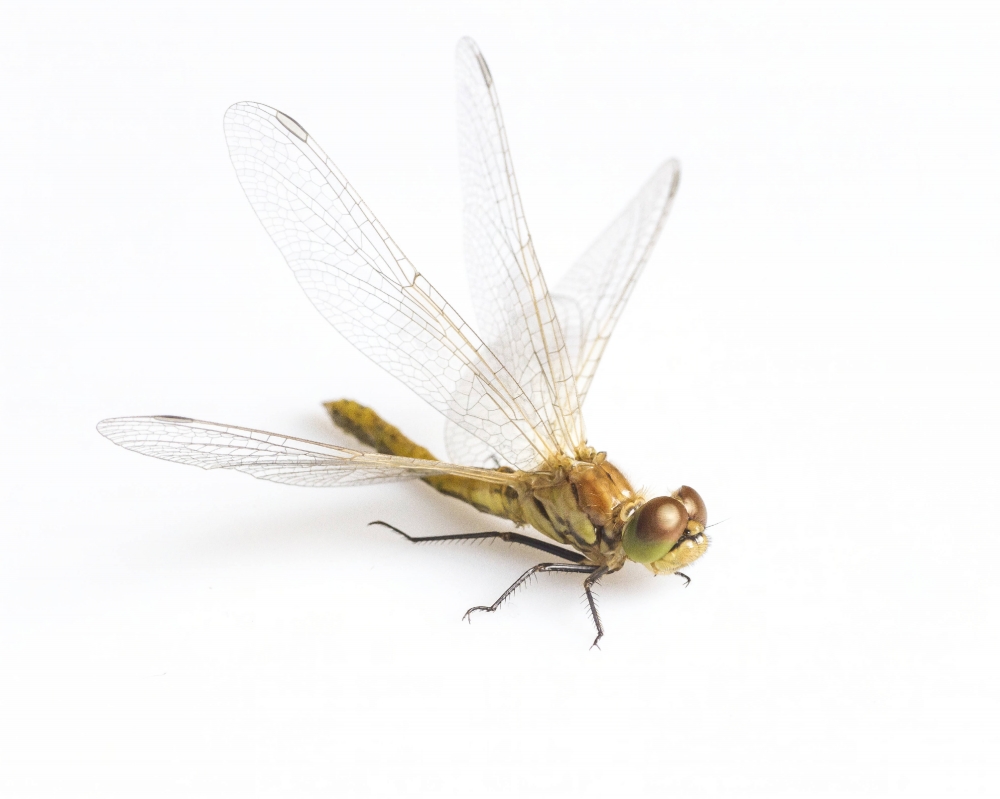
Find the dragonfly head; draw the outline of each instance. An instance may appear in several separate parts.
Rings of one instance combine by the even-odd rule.
[[[622,545],[626,556],[631,560],[644,564],[655,573],[672,573],[692,562],[702,555],[708,547],[708,538],[704,533],[707,520],[707,511],[704,501],[695,490],[687,486],[683,486],[671,496],[651,499],[636,510],[626,524],[622,539]]]

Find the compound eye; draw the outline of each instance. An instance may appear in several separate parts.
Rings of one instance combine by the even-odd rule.
[[[672,497],[659,497],[645,503],[626,525],[622,542],[626,554],[631,560],[641,563],[649,563],[662,557],[674,547],[685,531],[689,520],[688,511],[679,499]]]
[[[691,520],[697,521],[703,526],[707,525],[707,509],[703,500],[696,490],[687,486],[683,486],[673,495],[683,504],[689,515]]]

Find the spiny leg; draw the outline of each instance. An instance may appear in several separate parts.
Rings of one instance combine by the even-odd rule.
[[[490,606],[475,606],[466,611],[462,618],[471,621],[470,614],[475,611],[494,612],[525,582],[533,575],[540,572],[564,572],[589,574],[584,583],[585,591],[593,621],[597,630],[597,635],[591,647],[597,646],[604,633],[592,590],[597,581],[609,572],[609,568],[605,566],[599,567],[582,563],[585,558],[582,554],[514,532],[499,531],[419,537],[410,535],[396,527],[383,521],[377,520],[368,524],[383,526],[396,532],[411,542],[418,543],[439,541],[500,539],[512,543],[519,543],[573,561],[572,563],[544,563],[538,564],[525,572]]]
[[[555,572],[592,573],[599,568],[588,564],[575,564],[541,563],[529,569],[523,574],[509,587],[503,593],[491,606],[477,606],[471,608],[463,615],[463,619],[469,619],[471,613],[475,611],[495,612],[505,600],[509,598],[517,589],[533,575],[540,572]]]
[[[597,635],[592,644],[591,648],[598,647],[598,643],[604,634],[603,627],[598,612],[592,589],[599,579],[609,572],[609,568],[605,566],[594,569],[591,574],[585,579],[584,584],[585,592],[594,623],[597,631]]]
[[[417,537],[408,534],[396,527],[383,521],[372,521],[368,526],[379,525],[397,532],[411,542],[418,543],[441,541],[499,539],[506,542],[521,544],[576,563],[582,562],[586,558],[582,554],[565,548],[518,533],[510,531],[498,531]]]
[[[686,574],[679,572],[674,572],[674,574],[685,579],[685,583],[683,587],[687,587],[691,583],[691,579]]]

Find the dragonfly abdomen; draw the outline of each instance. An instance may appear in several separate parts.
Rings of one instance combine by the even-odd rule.
[[[412,441],[397,428],[380,417],[375,411],[352,400],[344,399],[323,403],[334,423],[343,431],[381,453],[424,460],[438,460],[429,450]],[[452,475],[436,475],[422,478],[426,483],[442,493],[470,504],[482,512],[504,518],[519,524],[529,523],[523,516],[517,490],[508,485],[482,482],[471,478]]]

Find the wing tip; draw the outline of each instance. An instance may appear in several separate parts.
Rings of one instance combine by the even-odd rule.
[[[658,171],[671,171],[677,173],[678,177],[681,170],[681,164],[679,159],[675,157],[665,159],[660,165]]]
[[[309,134],[302,125],[289,115],[279,110],[255,101],[240,101],[230,105],[224,115],[224,122],[227,126],[237,116],[243,114],[271,114],[284,128],[302,141],[307,142],[309,138]]]
[[[673,173],[669,195],[671,199],[675,196],[679,188],[681,176],[681,168],[680,161],[675,158],[671,158],[667,163],[673,171]]]
[[[679,188],[681,173],[681,165],[679,159],[675,158],[670,158],[662,161],[646,184],[647,186],[660,181],[668,174],[670,177],[670,186],[666,196],[668,200],[672,200],[676,194]]]
[[[465,36],[460,39],[456,47],[456,59],[460,64],[467,59],[475,61],[481,74],[482,78],[486,85],[487,89],[493,88],[493,79],[488,65],[480,49],[475,41],[471,37]]]
[[[246,100],[233,103],[227,108],[223,119],[228,120],[235,115],[241,113],[247,113],[250,109],[254,109],[262,106],[262,104],[255,101],[250,101]]]
[[[113,434],[124,426],[140,422],[157,422],[171,424],[194,424],[197,420],[189,417],[166,414],[161,415],[121,417],[112,417],[104,419],[98,422],[95,428],[102,436],[114,441]]]
[[[467,50],[476,53],[480,52],[479,48],[475,40],[470,36],[462,36],[458,41],[456,45],[456,54],[461,54],[463,50]]]

